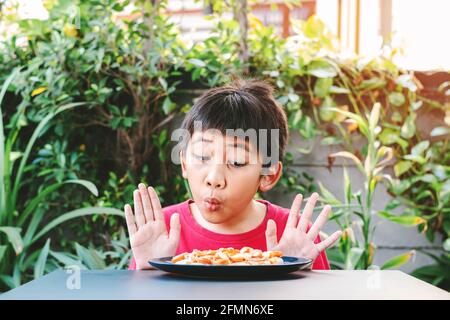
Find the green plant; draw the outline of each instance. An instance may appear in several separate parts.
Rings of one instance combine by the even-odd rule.
[[[76,242],[74,243],[75,253],[52,251],[54,250],[48,250],[49,261],[46,266],[46,272],[50,272],[56,269],[77,266],[81,269],[85,270],[90,269],[116,269],[118,270],[126,268],[128,263],[131,258],[131,250],[129,250],[129,241],[123,228],[121,228],[118,240],[111,240],[109,244],[105,249],[99,250],[91,246],[92,247],[87,248]]]
[[[448,238],[444,244],[444,253],[439,256],[430,253],[425,251],[421,252],[427,255],[433,259],[435,263],[430,265],[425,266],[415,269],[412,273],[412,275],[430,283],[436,286],[438,286],[449,291],[450,285],[450,266],[449,243]]]
[[[338,206],[336,211],[330,219],[335,220],[343,231],[343,235],[340,240],[337,248],[332,254],[335,265],[341,268],[350,269],[367,269],[372,266],[376,247],[372,239],[377,226],[373,224],[372,217],[375,212],[373,208],[373,197],[377,184],[383,180],[391,180],[390,176],[382,172],[393,156],[392,149],[379,144],[376,139],[380,130],[378,126],[381,108],[380,104],[376,103],[369,114],[365,117],[333,107],[329,108],[331,112],[336,112],[355,121],[358,125],[361,132],[367,140],[367,153],[363,161],[348,151],[341,151],[330,155],[331,158],[340,157],[350,159],[364,176],[364,195],[360,192],[354,192],[346,169],[344,169],[344,190],[345,198],[343,202],[338,199],[319,182],[323,201],[334,206]],[[424,219],[417,216],[405,215],[397,216],[383,211],[377,213],[384,218],[407,225],[415,225],[427,223]],[[384,263],[381,269],[396,267],[408,261],[415,252],[407,252]],[[354,227],[361,232],[361,238],[356,237]],[[353,200],[356,200],[356,206],[353,205]]]
[[[50,220],[48,214],[40,206],[41,202],[50,194],[55,192],[64,186],[72,184],[81,185],[94,194],[98,193],[97,188],[89,181],[78,179],[67,180],[43,186],[42,191],[28,199],[19,196],[27,183],[26,175],[30,168],[27,164],[31,151],[35,143],[49,123],[57,114],[83,105],[83,103],[70,103],[56,108],[48,113],[34,130],[23,152],[14,150],[18,136],[25,123],[19,121],[25,111],[24,104],[20,106],[8,125],[10,129],[7,135],[3,127],[3,113],[0,108],[0,229],[1,234],[0,257],[1,262],[0,269],[0,278],[5,286],[13,288],[19,285],[30,276],[29,271],[33,270],[34,278],[41,276],[45,269],[50,242],[48,237],[43,247],[39,247],[41,238],[48,234],[54,228],[64,222],[81,216],[99,213],[122,215],[121,211],[116,209],[88,207],[71,211]],[[19,71],[17,68],[3,84],[0,93],[0,107],[7,90]],[[21,159],[16,169],[14,162]]]

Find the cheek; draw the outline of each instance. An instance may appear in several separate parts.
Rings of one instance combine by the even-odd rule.
[[[260,171],[254,168],[242,168],[240,169],[235,169],[233,173],[229,175],[227,179],[228,185],[232,187],[231,193],[232,192],[239,195],[239,193],[245,194],[250,193],[254,193],[255,189],[257,189],[259,183]]]

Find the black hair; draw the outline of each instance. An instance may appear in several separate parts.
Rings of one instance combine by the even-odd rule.
[[[181,125],[181,129],[187,130],[192,138],[195,129],[194,125],[196,121],[200,121],[202,130],[217,129],[225,136],[227,129],[241,129],[246,132],[249,129],[254,129],[258,133],[260,129],[278,129],[279,135],[278,141],[273,146],[270,136],[267,140],[267,156],[272,155],[272,148],[278,148],[279,161],[283,161],[284,154],[289,134],[286,114],[279,102],[277,102],[273,95],[273,87],[265,81],[252,79],[243,79],[237,78],[228,84],[220,87],[210,89],[203,93],[195,102],[193,106],[186,115]],[[267,163],[267,158],[264,154],[263,166],[267,167],[274,163]],[[185,152],[188,142],[185,138],[181,147]],[[259,134],[257,134],[257,144],[256,149],[260,152]]]

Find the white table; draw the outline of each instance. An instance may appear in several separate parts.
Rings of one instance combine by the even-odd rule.
[[[342,271],[338,270],[324,271],[300,271],[272,280],[217,280],[190,278],[171,275],[158,270],[135,271],[127,270],[97,270],[81,271],[79,279],[80,289],[69,288],[67,284],[69,277],[73,276],[65,270],[58,270],[0,295],[0,299],[54,299],[59,300],[72,299],[109,299],[196,300],[254,300],[343,299],[450,299],[450,293],[429,284],[400,271],[391,270],[373,271]]]

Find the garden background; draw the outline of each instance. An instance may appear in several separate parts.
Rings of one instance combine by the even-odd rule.
[[[283,175],[275,190],[257,196],[289,208],[295,193],[320,192],[322,204],[333,205],[332,221],[324,232],[340,227],[344,232],[339,244],[326,251],[334,269],[378,269],[398,268],[450,291],[450,154],[449,149],[450,117],[450,83],[447,71],[430,74],[403,70],[393,62],[398,50],[387,44],[377,57],[342,56],[338,40],[314,13],[302,20],[291,19],[289,35],[280,35],[271,25],[266,25],[252,13],[254,1],[207,1],[208,19],[214,26],[212,34],[204,41],[189,43],[180,38],[180,26],[170,20],[166,1],[47,0],[42,3],[49,14],[46,19],[23,19],[18,12],[19,2],[0,1],[0,290],[5,291],[59,268],[76,265],[84,269],[126,269],[131,255],[122,208],[125,203],[132,203],[132,192],[139,182],[154,186],[164,206],[186,200],[191,195],[179,167],[170,162],[171,134],[198,96],[206,89],[224,84],[235,76],[264,79],[275,87],[277,99],[287,112],[291,137]],[[298,5],[298,1],[288,1],[278,5],[288,9]]]

